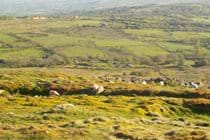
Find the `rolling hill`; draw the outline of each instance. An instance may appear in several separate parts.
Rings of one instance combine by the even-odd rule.
[[[163,4],[184,3],[188,3],[197,2],[202,3],[209,4],[210,2],[209,0],[200,0],[202,1],[196,0],[185,0],[184,2],[180,0],[152,0],[148,1],[144,0],[96,0],[35,0],[37,1],[31,0],[1,0],[0,9],[0,15],[24,16],[27,15],[49,15],[58,14],[58,15],[71,13],[72,11],[89,10],[94,10],[111,8],[125,6],[141,6],[151,4]]]
[[[192,66],[196,64],[203,65],[210,61],[210,41],[210,10],[209,6],[201,4],[174,4],[170,5],[154,5],[146,6],[124,7],[101,10],[97,10],[90,12],[82,12],[78,18],[68,17],[68,16],[57,18],[50,17],[45,20],[34,20],[30,18],[21,19],[17,18],[6,20],[0,20],[0,66],[20,67],[41,66],[66,65],[100,67],[125,67],[131,64],[137,67],[144,65],[150,66],[157,65],[176,67],[182,65]]]
[[[0,134],[0,140],[93,140],[210,140],[210,9],[209,0],[184,0],[185,4],[180,0],[47,0],[0,0]]]

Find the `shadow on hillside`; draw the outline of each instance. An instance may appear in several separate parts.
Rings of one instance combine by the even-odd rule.
[[[195,98],[203,98],[210,99],[210,94],[201,94],[197,92],[195,92],[185,91],[181,93],[178,93],[170,91],[166,91],[162,90],[163,91],[147,90],[119,90],[115,91],[111,91],[110,93],[107,94],[110,95],[115,96],[119,95],[128,96],[154,96],[167,97],[184,98],[190,98],[188,99]]]
[[[195,113],[202,114],[210,115],[210,100],[206,99],[196,98],[198,99],[193,99],[185,100],[184,102],[184,106],[188,108],[193,112]]]
[[[60,95],[79,95],[84,94],[92,96],[150,96],[165,97],[184,98],[192,99],[193,98],[203,98],[210,99],[210,94],[205,93],[196,91],[183,91],[182,93],[170,91],[166,91],[162,90],[160,91],[145,89],[147,90],[142,89],[142,90],[127,90],[120,89],[122,90],[117,89],[117,90],[112,89],[104,92],[105,93],[99,94],[97,94],[89,88],[75,88],[67,89],[59,88],[55,88],[50,90],[54,90],[60,93]],[[49,90],[42,88],[36,88],[38,87],[30,89],[26,88],[20,88],[14,91],[10,92],[11,93],[19,93],[23,95],[34,96],[38,95],[39,96],[49,96]]]

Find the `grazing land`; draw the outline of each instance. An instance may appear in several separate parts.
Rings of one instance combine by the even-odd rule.
[[[2,93],[0,100],[0,131],[0,139],[90,139],[94,138],[99,139],[181,139],[209,139],[210,123],[209,113],[210,103],[210,90],[201,89],[197,90],[178,86],[174,87],[170,86],[166,86],[162,87],[157,84],[144,85],[124,82],[107,82],[100,78],[102,71],[97,71],[90,74],[85,74],[91,71],[82,70],[84,75],[77,76],[78,70],[71,70],[45,69],[41,70],[27,69],[12,70],[5,69],[0,72],[1,79],[0,86],[9,91]],[[103,84],[106,89],[104,93],[96,96],[90,87],[95,83]],[[49,89],[58,91],[63,96],[49,96],[48,91]]]
[[[87,66],[100,68],[103,67],[125,67],[130,64],[140,68],[142,65],[151,66],[159,65],[165,67],[184,67],[208,65],[210,53],[209,46],[209,41],[210,35],[209,31],[210,23],[209,17],[210,15],[209,6],[192,4],[186,5],[157,6],[124,8],[104,10],[86,13],[77,13],[81,16],[67,17],[41,17],[37,18],[33,17],[17,18],[3,17],[0,21],[0,64],[5,67],[21,67],[44,66],[67,65],[73,67]]]
[[[178,140],[186,139],[193,140],[210,140],[210,134],[210,7],[206,4],[173,4],[171,5],[156,5],[129,7],[123,7],[85,12],[75,12],[70,15],[54,16],[14,17],[4,16],[0,17],[0,140],[10,139],[45,140],[69,139],[74,140],[82,139],[87,140],[91,139],[104,140]]]

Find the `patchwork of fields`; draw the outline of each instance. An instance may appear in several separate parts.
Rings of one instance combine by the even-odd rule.
[[[162,59],[163,63],[169,63],[176,66],[178,62],[177,58],[170,60],[171,56],[180,57],[186,62],[186,65],[191,64],[193,65],[192,58],[200,58],[200,57],[209,59],[210,51],[205,45],[205,40],[209,40],[210,36],[210,32],[172,31],[165,31],[162,29],[156,29],[147,27],[140,29],[131,29],[123,28],[124,25],[118,22],[94,18],[81,18],[77,19],[73,18],[51,19],[43,20],[21,19],[15,18],[17,19],[3,20],[0,21],[0,58],[2,66],[11,66],[15,67],[28,66],[41,66],[64,65],[79,65],[82,63],[86,65],[97,65],[98,63],[102,63],[108,67],[112,66],[116,67],[116,64],[126,65],[131,64],[138,66],[139,65],[154,65],[158,59]],[[146,19],[151,23],[155,19]],[[207,20],[201,22],[209,22]],[[200,48],[197,50],[197,46]],[[51,61],[53,58],[54,62]]]

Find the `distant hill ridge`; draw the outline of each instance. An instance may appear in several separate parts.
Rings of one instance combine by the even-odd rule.
[[[158,16],[162,16],[171,17],[181,15],[187,17],[200,16],[205,17],[209,17],[210,15],[210,5],[208,5],[200,3],[192,3],[182,4],[178,3],[180,4],[161,5],[157,5],[153,4],[144,6],[133,6],[129,7],[125,6],[124,7],[120,7],[105,9],[98,10],[94,11],[78,12],[78,15],[86,16],[101,17],[107,17],[114,18],[112,17],[119,18],[130,19],[134,19],[146,17],[150,17],[155,15]]]
[[[124,6],[141,6],[151,4],[163,4],[184,3],[193,3],[197,2],[206,4],[210,4],[210,0],[185,0],[183,3],[183,0],[131,0],[1,0],[0,9],[0,15],[22,16],[29,15],[52,15],[59,14],[57,15],[64,14],[68,14],[72,12],[73,11],[94,10],[112,8]]]

